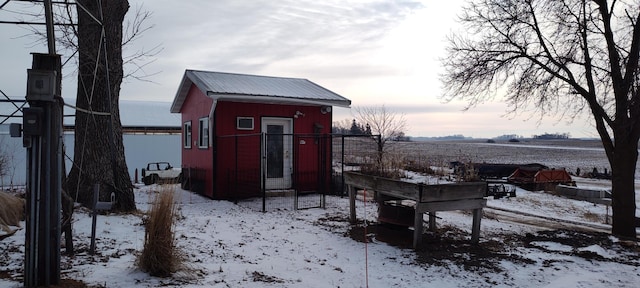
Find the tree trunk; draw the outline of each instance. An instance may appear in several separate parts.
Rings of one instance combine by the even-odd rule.
[[[61,233],[65,233],[65,254],[70,255],[74,255],[74,250],[72,228],[72,223],[73,205],[74,201],[63,188],[61,194],[61,204],[63,212],[62,213]]]
[[[612,185],[612,202],[613,218],[612,233],[613,235],[635,239],[636,235],[635,220],[636,205],[635,202],[635,173],[638,156],[638,139],[629,135],[622,136],[618,132],[614,141],[616,142],[614,152],[611,159]]]
[[[116,202],[113,210],[124,211],[131,211],[136,209],[133,192],[133,188],[125,160],[119,111],[119,95],[123,74],[122,45],[123,21],[129,5],[127,0],[96,1],[92,0],[78,0],[78,26],[77,30],[79,67],[78,72],[78,86],[76,106],[81,109],[97,112],[99,114],[76,111],[74,164],[65,184],[66,191],[79,202],[88,207],[93,207],[93,184],[102,184],[100,201],[109,201],[111,192],[115,193]],[[98,19],[102,19],[102,27],[91,15]],[[88,10],[90,15],[82,9],[80,5]],[[101,37],[103,26],[105,37]]]

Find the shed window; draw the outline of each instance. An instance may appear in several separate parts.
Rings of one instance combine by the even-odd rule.
[[[208,148],[209,142],[209,124],[208,117],[204,117],[199,119],[198,144],[199,148]]]
[[[254,118],[252,117],[237,117],[237,129],[240,130],[254,130]]]
[[[183,144],[184,148],[190,149],[192,144],[192,126],[191,121],[188,121],[184,123],[183,128]]]

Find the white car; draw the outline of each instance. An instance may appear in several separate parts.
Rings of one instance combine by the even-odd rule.
[[[142,169],[142,180],[145,185],[149,185],[162,182],[176,183],[180,183],[182,179],[181,168],[173,168],[170,163],[166,162],[154,162],[152,163],[148,163],[146,169]]]

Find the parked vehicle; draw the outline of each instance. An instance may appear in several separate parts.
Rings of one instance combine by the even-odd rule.
[[[148,163],[146,169],[142,168],[142,180],[145,185],[149,185],[159,183],[164,183],[168,182],[173,183],[180,183],[182,179],[182,168],[173,168],[169,162],[151,162],[153,163]]]

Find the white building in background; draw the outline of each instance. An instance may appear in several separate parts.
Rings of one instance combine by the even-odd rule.
[[[121,122],[124,130],[123,140],[127,165],[132,181],[135,181],[135,171],[146,167],[148,162],[169,162],[175,167],[181,167],[181,120],[180,115],[170,113],[171,102],[153,102],[120,100],[120,107]],[[12,185],[24,185],[26,181],[26,150],[22,145],[22,138],[11,138],[9,134],[9,123],[22,123],[22,118],[9,118],[0,127],[0,154],[4,155],[7,163],[0,180],[0,187],[8,187]],[[72,166],[74,147],[74,135],[73,130],[65,129],[64,137],[65,151],[65,166],[68,173]],[[15,111],[15,107],[9,103],[1,103],[0,108],[0,115],[9,115]],[[74,117],[65,117],[64,122],[65,128],[71,128],[74,124]],[[75,115],[74,111],[66,106],[64,115]],[[67,100],[71,105],[75,104],[75,100]],[[0,117],[0,121],[6,118]]]

